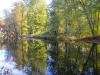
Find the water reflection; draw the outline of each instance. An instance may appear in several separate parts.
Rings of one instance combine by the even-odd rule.
[[[17,69],[17,64],[16,63],[13,59],[12,54],[11,56],[11,51],[6,49],[7,48],[1,49],[0,52],[0,75],[28,75],[21,69],[20,71],[18,67]]]
[[[99,72],[100,70],[97,70],[98,67],[96,66],[100,64],[97,64],[99,58],[97,56],[97,44],[92,44],[76,43],[67,43],[66,42],[65,47],[61,48],[61,47],[59,48],[57,44],[50,45],[54,47],[52,48],[49,44],[50,49],[48,53],[49,53],[50,57],[49,56],[49,61],[47,69],[50,69],[48,70],[47,71],[48,75],[50,74],[51,75],[67,75],[65,74],[70,75],[95,75],[93,74],[99,75]],[[53,63],[52,61],[53,58]],[[52,56],[52,60],[51,58]]]
[[[53,70],[54,72],[52,64],[54,61],[50,55],[48,55],[47,60],[47,65],[49,66],[47,66],[45,75],[54,75]]]
[[[76,43],[62,43],[64,44],[60,43],[61,44],[54,43],[56,44],[49,45],[50,49],[51,50],[47,50],[46,54],[44,51],[45,55],[47,54],[47,61],[42,62],[43,57],[42,56],[41,57],[39,53],[41,53],[41,55],[44,55],[40,52],[38,52],[37,56],[35,55],[34,55],[36,51],[32,52],[34,53],[30,52],[35,56],[32,56],[32,58],[35,58],[34,62],[30,62],[32,63],[32,65],[30,64],[28,65],[33,66],[31,70],[31,68],[27,66],[23,67],[19,67],[19,69],[16,63],[13,59],[11,51],[9,50],[4,49],[0,50],[0,75],[8,75],[6,74],[13,75],[29,75],[27,74],[31,75],[100,75],[100,73],[98,72],[100,72],[99,68],[100,60],[98,55],[99,53],[99,46],[96,45],[98,44],[92,44]],[[35,70],[34,66],[34,64],[35,62],[37,66]],[[47,66],[43,66],[43,64],[47,64]],[[29,73],[29,69],[32,73],[30,74]],[[42,66],[44,67],[41,67]]]

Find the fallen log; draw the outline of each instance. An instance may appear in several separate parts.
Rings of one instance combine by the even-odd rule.
[[[91,37],[87,37],[83,38],[75,39],[76,42],[84,42],[91,43],[95,43],[100,44],[100,35],[96,35],[98,36]]]
[[[70,38],[61,38],[51,37],[39,35],[20,35],[20,38],[26,38],[30,40],[31,39],[37,39],[47,42],[82,42],[91,43],[95,43],[100,44],[100,35],[93,37],[77,38],[74,39]]]

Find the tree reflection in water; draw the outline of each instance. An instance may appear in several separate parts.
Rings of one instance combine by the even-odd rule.
[[[98,66],[97,61],[98,61],[97,50],[97,44],[88,45],[80,44],[71,43],[67,43],[66,46],[65,50],[58,48],[57,44],[53,44],[53,50],[51,47],[51,51],[47,50],[47,67],[45,71],[45,75],[67,75],[65,74],[70,75],[92,75],[96,74],[99,75],[99,70],[97,70]],[[0,75],[8,75],[6,74],[13,75],[27,75],[25,71],[27,71],[29,70],[26,70],[27,66],[23,68],[17,68],[17,64],[16,63],[13,59],[11,52],[7,50],[3,49],[4,50],[0,50]],[[41,72],[36,75],[40,75],[43,73]],[[34,72],[36,71],[33,71],[33,75],[35,74]],[[43,71],[45,70],[40,70]]]
[[[48,62],[47,60],[48,64],[47,71],[48,75],[50,74],[51,75],[67,75],[65,74],[70,75],[92,75],[97,74],[97,75],[99,74],[99,70],[98,72],[97,67],[98,69],[97,64],[98,66],[97,62],[99,61],[96,51],[97,53],[97,44],[87,45],[83,44],[67,43],[66,46],[65,50],[62,50],[58,48],[58,51],[57,48],[57,44],[53,44],[53,50],[51,46],[50,51],[48,51],[48,52],[50,56]],[[50,61],[51,59],[52,56],[53,62]],[[57,49],[54,49],[54,45],[55,47]]]

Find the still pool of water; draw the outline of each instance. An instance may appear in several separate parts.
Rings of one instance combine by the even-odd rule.
[[[53,45],[51,44],[48,45],[46,53],[42,54],[41,51],[39,55],[38,53],[38,57],[41,53],[42,55],[46,54],[46,56],[47,54],[46,61],[42,62],[39,61],[43,61],[43,57],[41,56],[37,58],[34,56],[31,58],[35,58],[35,61],[31,63],[37,65],[35,66],[40,68],[34,69],[34,65],[30,67],[29,66],[19,67],[15,61],[13,59],[12,52],[9,50],[5,49],[1,49],[0,52],[0,75],[93,75],[97,74],[95,75],[100,75],[100,61],[99,57],[100,59],[100,54],[99,45],[94,44],[72,43],[67,43],[64,45],[66,45],[65,47],[60,44],[58,44],[62,46],[61,48],[57,48],[58,46],[54,44]],[[45,64],[47,65],[44,65]]]

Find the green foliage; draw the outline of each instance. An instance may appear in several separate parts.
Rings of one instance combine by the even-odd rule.
[[[44,0],[37,0],[39,1],[35,0],[37,1],[31,0],[30,1],[27,14],[29,15],[27,15],[28,21],[27,19],[28,24],[27,22],[28,28],[28,34],[32,34],[36,35],[44,33],[46,29],[46,22],[47,16],[46,12],[47,6],[43,1]],[[42,68],[45,68],[46,64],[45,61],[46,63],[46,51],[44,42],[39,41],[35,40],[29,40],[28,43],[29,47],[28,52],[29,63],[32,65],[35,70],[38,70]]]
[[[43,1],[45,0],[27,0],[29,1],[25,3],[23,2],[15,3],[15,7],[14,8],[9,16],[14,20],[14,23],[17,27],[18,35],[40,35],[44,34],[45,36],[57,38],[59,37],[64,38],[70,37],[73,38],[81,38],[89,36],[95,36],[100,34],[100,9],[99,11],[100,5],[99,0],[52,0],[51,4],[49,5],[48,5]],[[90,51],[90,49],[88,49],[92,46],[87,44],[81,43],[74,43],[76,44],[70,43],[60,43],[56,41],[56,42],[50,44],[52,48],[51,50],[52,50],[50,54],[53,58],[55,61],[55,63],[53,63],[53,68],[58,70],[58,72],[61,72],[61,69],[66,69],[66,65],[68,67],[70,67],[70,65],[76,65],[74,66],[82,69],[82,64],[84,64],[86,60],[87,56]],[[41,68],[45,69],[46,65],[47,52],[46,49],[48,45],[48,44],[41,41],[29,38],[30,39],[24,39],[20,38],[18,41],[18,47],[17,51],[16,51],[18,55],[17,59],[18,62],[23,65],[27,63],[31,65],[34,70],[41,70]],[[99,46],[97,46],[97,53],[100,54]],[[5,21],[8,21],[8,17],[7,16]],[[100,61],[97,61],[98,65],[99,65]],[[92,58],[95,60],[96,60],[96,58]],[[94,54],[95,56],[95,51]]]
[[[31,0],[30,5],[28,11],[28,26],[29,34],[40,34],[42,31],[42,34],[45,30],[45,26],[47,17],[46,13],[47,5],[41,0],[38,2],[37,0],[35,4],[31,4],[36,1]]]
[[[25,5],[21,2],[17,3],[15,3],[15,7],[12,11],[12,13],[11,13],[13,18],[15,21],[17,25],[17,30],[19,35],[27,35],[28,34],[28,30],[27,27],[28,29],[27,22],[27,11],[25,10],[27,10]],[[18,55],[16,55],[17,59],[18,60],[20,61],[17,63],[24,65],[25,62],[26,64],[27,60],[27,53],[28,47],[28,43],[26,39],[19,39],[18,42],[18,50],[17,48]]]

